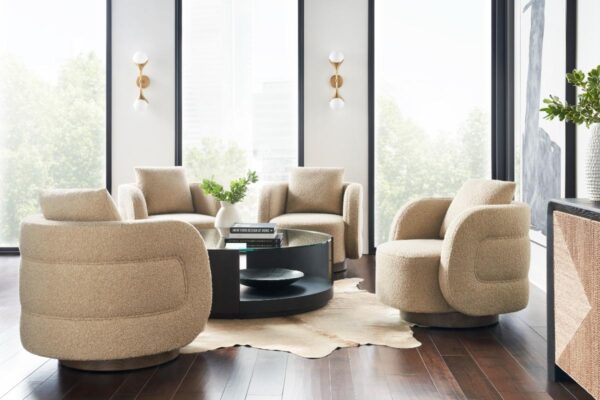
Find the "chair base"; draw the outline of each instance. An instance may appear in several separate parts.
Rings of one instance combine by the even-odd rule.
[[[346,260],[344,260],[344,261],[336,263],[333,263],[333,265],[332,272],[335,273],[345,272],[347,269]]]
[[[493,325],[498,323],[499,319],[498,315],[478,316],[470,316],[458,312],[442,313],[417,313],[400,311],[400,315],[403,320],[407,322],[412,323],[418,326],[427,327],[450,328],[475,328]]]
[[[146,368],[162,364],[173,360],[179,356],[179,349],[169,351],[157,354],[131,358],[111,360],[103,360],[91,361],[87,360],[83,361],[71,360],[59,360],[60,364],[63,366],[74,369],[88,371],[99,371],[103,372],[112,371],[121,371]]]

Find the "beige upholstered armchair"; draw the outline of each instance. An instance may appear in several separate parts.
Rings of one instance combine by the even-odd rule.
[[[180,348],[190,343],[205,327],[211,309],[212,289],[208,255],[201,236],[190,224],[177,221],[121,221],[116,207],[106,189],[74,191],[51,191],[41,196],[42,215],[28,217],[22,224],[20,244],[21,256],[20,284],[21,314],[21,339],[24,347],[34,354],[58,359],[65,365],[75,368],[93,370],[114,370],[140,368],[165,362],[177,356]]]
[[[362,186],[357,183],[343,182],[343,169],[337,168],[315,168],[301,167],[291,170],[289,182],[270,183],[263,186],[260,193],[258,218],[259,222],[271,222],[276,223],[278,227],[311,230],[329,234],[333,237],[333,253],[334,273],[346,270],[345,263],[346,258],[356,259],[362,256]]]
[[[120,185],[118,195],[120,212],[126,220],[142,219],[161,220],[177,220],[189,223],[198,229],[204,229],[213,228],[216,214],[220,207],[219,202],[211,196],[204,194],[200,187],[199,183],[188,183],[186,178],[185,171],[182,167],[156,167],[152,168],[136,168],[137,183]]]
[[[376,260],[376,294],[380,301],[400,310],[402,318],[419,325],[445,327],[471,327],[488,325],[497,322],[498,314],[512,312],[525,308],[528,302],[530,249],[529,237],[530,215],[529,207],[522,203],[513,203],[514,183],[510,182],[471,180],[466,183],[454,199],[433,198],[417,200],[406,205],[397,214],[391,228],[390,241],[377,247]]]

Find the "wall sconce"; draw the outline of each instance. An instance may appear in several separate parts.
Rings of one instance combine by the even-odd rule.
[[[136,85],[139,89],[139,94],[133,104],[133,108],[137,111],[143,111],[147,109],[149,103],[143,94],[143,90],[149,86],[150,82],[149,77],[143,74],[143,70],[146,65],[148,61],[148,57],[145,53],[137,51],[133,56],[133,62],[137,65],[138,69],[138,76],[136,80]]]
[[[344,56],[343,53],[333,51],[329,55],[329,60],[334,68],[334,74],[330,78],[330,83],[331,87],[335,89],[334,97],[329,101],[330,108],[335,110],[340,109],[344,107],[344,99],[340,96],[339,92],[339,88],[343,85],[343,79],[341,75],[339,75],[339,69],[344,60]]]

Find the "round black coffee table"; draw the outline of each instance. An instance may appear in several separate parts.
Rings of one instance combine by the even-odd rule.
[[[211,318],[256,318],[289,315],[308,311],[323,307],[333,296],[332,276],[332,239],[330,235],[310,231],[287,229],[277,229],[283,234],[281,247],[263,248],[244,248],[240,249],[226,248],[225,242],[216,229],[199,230],[203,238],[209,254],[212,277],[213,295]],[[265,269],[282,268],[301,271],[305,276],[286,287],[270,289],[249,287],[240,284],[240,269],[245,268],[250,269]]]

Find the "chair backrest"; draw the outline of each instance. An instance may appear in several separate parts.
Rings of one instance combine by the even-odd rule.
[[[485,205],[495,205],[510,204],[514,196],[516,186],[514,182],[496,180],[476,179],[470,179],[463,184],[450,204],[443,221],[440,230],[439,238],[444,238],[447,230],[453,220],[463,212],[473,207]]]
[[[310,167],[300,167],[292,169],[290,173],[286,205],[286,213],[325,213],[342,215],[342,211],[344,178],[344,170],[340,168]]]
[[[97,221],[121,221],[122,219],[114,202],[107,190],[103,189],[55,189],[44,191],[40,197],[40,204],[44,217],[49,220],[60,221],[78,221],[82,222]]]
[[[194,213],[194,208],[191,191],[186,176],[184,167],[135,167],[137,184],[142,191],[147,205],[148,215],[172,213]]]

